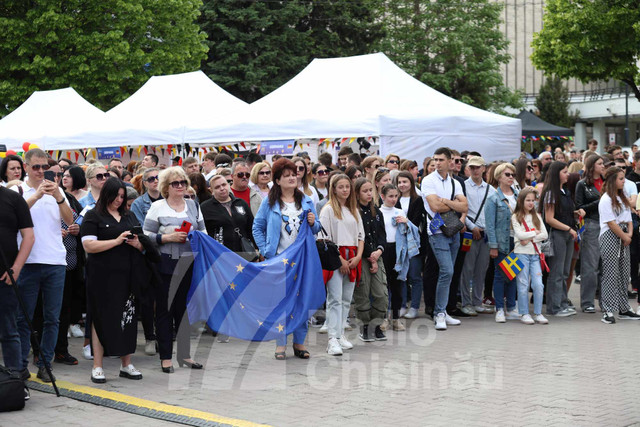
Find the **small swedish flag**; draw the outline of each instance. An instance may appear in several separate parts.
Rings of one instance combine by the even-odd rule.
[[[499,265],[502,270],[509,280],[513,280],[522,269],[523,269],[524,265],[519,259],[516,254],[512,252],[506,257],[504,259]]]

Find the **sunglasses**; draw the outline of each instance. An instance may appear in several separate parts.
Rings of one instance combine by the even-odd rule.
[[[111,177],[109,173],[103,173],[105,174],[100,173],[95,175],[94,178],[100,181],[105,180]]]
[[[185,180],[182,180],[178,181],[174,181],[169,184],[175,189],[182,187],[186,187],[188,184],[189,183]]]
[[[149,177],[145,180],[146,182],[151,183],[155,181],[158,181],[159,180],[158,176],[151,176]]]
[[[388,160],[387,163],[397,164],[400,162],[397,160]]]
[[[61,178],[65,175],[64,174],[63,172],[57,172],[56,175],[56,177]]]
[[[372,168],[376,169],[380,168],[380,165],[379,164],[375,164],[371,166],[373,167]]]
[[[298,166],[297,169],[298,172],[303,172],[307,169],[303,166]]]
[[[227,182],[230,186],[231,185],[233,184],[233,180],[227,180]]]
[[[317,174],[321,176],[328,175],[329,173],[329,171],[325,169],[326,170],[321,170],[317,171]]]
[[[462,163],[462,159],[456,159],[454,160],[455,164],[459,164]]]
[[[531,166],[527,166],[527,170],[529,171],[533,171],[535,169]]]
[[[269,176],[271,175],[271,171],[261,171],[257,173],[260,175],[263,176]]]
[[[49,170],[50,166],[47,164],[37,164],[33,165],[30,165],[31,169],[32,169],[35,171],[43,170],[44,171]]]
[[[504,174],[505,176],[510,178],[515,176],[514,175],[514,174],[509,172],[505,172]]]
[[[239,172],[235,175],[239,178],[242,179],[248,179],[250,177],[250,173],[246,172]]]
[[[391,170],[389,169],[384,167],[380,167],[376,170],[379,172],[388,172]]]
[[[196,195],[192,195],[186,194],[184,196],[185,199],[189,199],[194,200],[196,199]]]

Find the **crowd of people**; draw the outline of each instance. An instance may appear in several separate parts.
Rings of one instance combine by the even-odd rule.
[[[136,349],[138,321],[143,325],[146,355],[159,355],[161,372],[173,373],[173,341],[177,348],[175,359],[179,366],[202,370],[204,366],[191,358],[189,320],[185,310],[194,264],[187,233],[198,229],[250,261],[272,258],[294,243],[302,222],[307,221],[317,238],[334,243],[338,249],[338,268],[324,272],[326,304],[293,333],[293,355],[306,360],[311,356],[305,344],[309,324],[328,334],[327,353],[336,356],[354,347],[344,332],[354,327],[348,315],[353,308],[360,327],[358,338],[364,342],[386,340],[387,331],[404,332],[405,320],[427,315],[433,319],[436,331],[462,324],[460,319],[493,314],[496,322],[517,321],[527,325],[550,323],[546,316],[564,317],[601,310],[601,321],[610,325],[618,319],[640,319],[628,300],[638,290],[640,245],[637,196],[640,185],[640,152],[629,159],[619,146],[606,146],[606,154],[598,154],[597,141],[591,140],[586,151],[549,147],[535,158],[527,153],[511,161],[485,162],[481,153],[439,148],[420,165],[394,154],[365,156],[342,146],[335,161],[330,153],[322,153],[314,164],[305,151],[290,159],[275,155],[268,161],[256,153],[234,158],[224,153],[207,153],[201,163],[194,157],[172,159],[173,165],[161,165],[154,153],[126,165],[115,157],[105,165],[94,160],[78,166],[67,159],[55,160],[36,147],[23,156],[5,156],[0,166],[0,232],[6,265],[11,267],[28,313],[41,337],[42,357],[34,355],[38,378],[50,382],[53,378],[44,367],[51,361],[77,366],[78,360],[68,352],[68,337],[84,337],[83,358],[94,360],[90,380],[104,384],[103,358],[113,356],[121,358],[120,377],[137,380],[143,377],[130,358]],[[19,308],[6,271],[0,284],[0,335],[5,366],[29,378],[30,329],[25,314]],[[276,341],[275,359],[286,359],[287,336]],[[575,306],[567,295],[572,283],[580,283],[580,301]],[[220,343],[230,339],[218,334]]]

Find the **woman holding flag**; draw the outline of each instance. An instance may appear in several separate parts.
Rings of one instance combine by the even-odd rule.
[[[508,319],[517,321],[520,317],[516,308],[516,284],[514,279],[518,271],[513,269],[503,270],[500,265],[508,257],[514,246],[513,233],[511,226],[511,217],[515,209],[518,192],[513,187],[516,169],[511,163],[502,163],[495,168],[494,176],[498,183],[497,191],[488,196],[485,209],[486,232],[490,251],[490,257],[494,259],[495,270],[493,286],[496,310],[495,321],[502,324]],[[505,315],[505,297],[506,296],[507,313]]]
[[[282,252],[295,242],[300,228],[301,222],[306,219],[315,235],[322,227],[317,219],[314,204],[311,198],[298,189],[297,166],[290,159],[282,158],[273,163],[272,170],[273,185],[270,190],[268,198],[264,199],[257,213],[253,223],[253,235],[261,254],[267,259],[271,258]],[[307,322],[303,322],[293,333],[293,341],[294,355],[302,359],[308,359],[310,355],[304,345],[307,333]],[[287,336],[278,339],[275,354],[276,360],[286,360],[286,346]],[[303,217],[305,210],[307,215]]]

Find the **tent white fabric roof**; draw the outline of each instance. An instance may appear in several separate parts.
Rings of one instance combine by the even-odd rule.
[[[81,123],[92,122],[102,119],[105,113],[88,102],[72,88],[43,91],[36,91],[20,106],[0,121],[0,144],[5,144],[9,150],[22,151],[23,142],[35,143],[44,149],[47,145],[47,136],[56,133],[73,132]]]
[[[191,121],[185,132],[185,142],[198,143],[316,138],[326,138],[380,136],[382,156],[392,152],[406,158],[421,161],[438,147],[445,146],[460,150],[475,150],[481,152],[487,161],[517,158],[520,153],[521,121],[478,109],[448,97],[410,76],[383,54],[377,53],[368,55],[329,59],[315,59],[300,73],[280,88],[252,104],[239,115],[227,119],[228,125],[208,126],[203,122]]]
[[[85,131],[78,133],[62,133],[50,138],[48,149],[75,149],[83,147],[97,147],[158,145],[182,143],[186,122],[195,120],[215,125],[220,116],[246,108],[247,103],[233,96],[218,86],[201,71],[186,73],[151,77],[138,91],[106,113],[104,120],[85,124]]]

